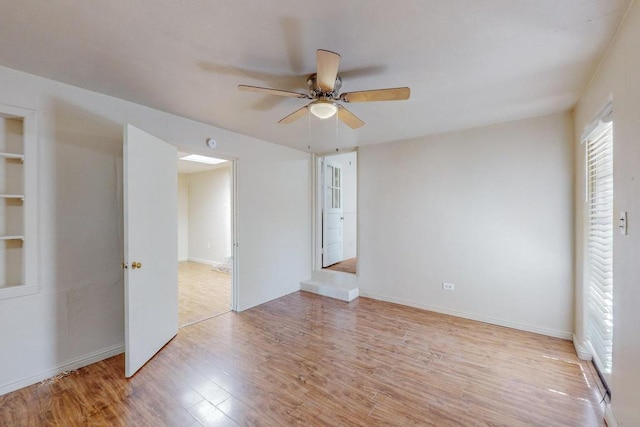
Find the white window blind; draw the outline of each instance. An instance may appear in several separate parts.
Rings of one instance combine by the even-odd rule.
[[[587,219],[587,303],[586,335],[594,358],[594,362],[605,378],[611,373],[612,363],[613,319],[613,272],[612,268],[613,242],[613,142],[612,121],[599,123],[589,134],[586,139],[587,208],[588,212]]]

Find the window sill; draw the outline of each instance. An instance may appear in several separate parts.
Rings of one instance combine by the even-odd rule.
[[[38,291],[38,285],[16,285],[14,286],[9,286],[0,288],[0,300],[15,298],[25,296],[36,294]]]

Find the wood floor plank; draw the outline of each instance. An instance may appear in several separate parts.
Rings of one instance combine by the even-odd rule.
[[[227,273],[216,271],[210,265],[189,261],[178,262],[178,286],[179,326],[185,326],[229,311],[231,304],[231,275]]]
[[[179,335],[131,379],[123,378],[123,355],[94,364],[50,383],[28,387],[0,397],[0,426],[42,425],[250,425],[261,426],[310,425],[531,426],[604,426],[600,390],[589,366],[576,357],[571,342],[364,298],[349,303],[298,292],[239,314],[229,313],[179,329]]]
[[[352,274],[356,274],[357,258],[354,257],[337,263],[324,268],[330,270],[339,271]]]

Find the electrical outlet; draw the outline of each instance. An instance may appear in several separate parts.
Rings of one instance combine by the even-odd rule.
[[[442,289],[445,290],[450,291],[454,291],[454,287],[455,287],[453,283],[442,282]]]

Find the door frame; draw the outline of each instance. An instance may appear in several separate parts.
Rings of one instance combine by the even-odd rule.
[[[312,154],[311,159],[312,213],[312,231],[311,240],[312,272],[323,270],[322,263],[322,235],[323,231],[322,216],[322,211],[324,203],[322,199],[323,195],[322,159],[334,156],[358,151],[357,148],[346,150],[342,150],[339,152],[328,152]],[[356,227],[356,253],[360,252],[359,245],[360,211],[359,202],[360,198],[358,196],[358,207],[356,217],[357,224]],[[357,172],[356,194],[359,193],[359,175]],[[349,273],[334,272],[341,274],[351,274]]]
[[[230,215],[231,251],[231,292],[230,311],[237,312],[239,300],[239,285],[238,274],[240,262],[239,261],[239,247],[238,243],[239,239],[238,189],[238,159],[224,155],[220,155],[214,152],[201,150],[196,150],[190,146],[176,144],[178,151],[185,154],[194,154],[227,160],[231,163],[230,172],[231,187],[230,202],[230,207],[231,211]]]
[[[238,159],[232,159],[231,170],[231,241],[231,251],[232,255],[231,266],[231,307],[231,311],[236,312],[238,311],[239,292],[239,283],[238,279],[239,275],[239,249],[238,244],[239,238],[238,233],[239,227],[238,204],[238,191],[237,180]]]

